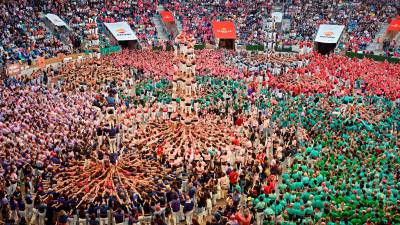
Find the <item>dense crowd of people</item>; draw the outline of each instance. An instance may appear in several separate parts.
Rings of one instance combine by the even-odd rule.
[[[265,42],[264,19],[268,14],[268,9],[270,10],[272,6],[272,1],[228,1],[224,2],[216,1],[171,1],[162,5],[167,9],[175,13],[178,19],[182,22],[182,26],[196,38],[199,43],[215,43],[213,35],[211,22],[214,20],[229,20],[236,21],[239,37],[239,44],[259,44]],[[190,9],[191,13],[187,13]]]
[[[396,14],[396,1],[304,1],[294,0],[280,1],[284,19],[290,19],[289,37],[277,29],[270,15],[276,7],[272,1],[167,1],[139,0],[108,1],[94,0],[70,1],[15,0],[0,3],[0,65],[13,62],[30,63],[40,57],[49,58],[61,54],[71,54],[80,48],[60,35],[51,33],[43,22],[43,14],[55,13],[68,23],[74,40],[89,40],[91,45],[103,45],[102,28],[105,22],[127,21],[136,33],[143,49],[126,49],[108,56],[94,55],[10,76],[0,75],[0,224],[13,225],[112,225],[116,224],[193,225],[352,224],[400,224],[400,64],[353,58],[338,54],[321,55],[311,50],[311,42],[319,24],[332,23],[346,25],[346,32],[340,44],[350,51],[362,50],[373,40],[381,25]],[[267,47],[265,51],[256,52],[215,49],[194,50],[194,43],[215,43],[211,26],[212,20],[233,20],[237,28],[239,45],[260,44]],[[149,47],[165,43],[158,40],[153,19],[160,5],[174,13],[185,31],[175,39],[168,40],[171,50],[153,50]],[[274,47],[292,43],[307,47],[303,54],[275,52]],[[383,44],[386,52],[396,49],[396,42]]]
[[[49,58],[57,56],[58,53],[71,54],[72,50],[69,46],[62,43],[60,39],[45,27],[43,21],[40,17],[40,11],[27,0],[22,0],[18,1],[6,1],[0,3],[0,27],[1,31],[0,36],[0,67],[7,63],[20,62],[30,64],[35,60],[42,56]]]
[[[311,2],[295,1],[285,1],[280,4],[285,19],[290,19],[290,27],[288,35],[277,27],[271,17],[273,11],[274,3],[270,1],[160,1],[145,0],[139,1],[128,0],[115,2],[109,1],[59,1],[15,0],[0,3],[2,38],[0,53],[0,64],[16,62],[30,63],[40,56],[48,58],[57,56],[59,52],[67,54],[78,50],[91,49],[94,41],[99,46],[108,47],[109,40],[105,34],[104,22],[113,22],[126,21],[130,24],[140,41],[141,47],[162,46],[164,42],[159,39],[153,19],[157,14],[157,3],[173,13],[185,31],[190,32],[196,39],[198,43],[216,43],[212,30],[211,21],[216,20],[234,20],[237,29],[239,45],[264,45],[271,48],[301,41],[313,40],[319,25],[325,23],[342,24],[346,26],[346,33],[340,44],[341,48],[352,51],[361,51],[366,50],[367,45],[373,41],[382,24],[387,23],[396,16],[396,1],[369,1],[365,3],[361,1],[346,1],[342,2],[334,1]],[[67,23],[73,31],[62,40],[59,32],[54,33],[44,26],[43,22],[45,13],[54,13]],[[394,45],[392,49],[396,56],[398,46]]]
[[[351,60],[341,56],[297,55],[236,53],[231,51],[196,50],[196,99],[190,107],[199,118],[199,122],[189,126],[173,121],[182,106],[172,98],[171,78],[176,64],[170,52],[133,51],[102,58],[73,62],[17,79],[8,79],[1,88],[1,149],[1,165],[2,187],[1,218],[7,224],[123,224],[176,224],[184,221],[188,224],[327,224],[335,222],[357,224],[374,223],[395,224],[399,222],[399,147],[398,136],[400,128],[398,78],[397,65],[363,60]],[[229,67],[229,72],[214,68]]]
[[[285,17],[291,19],[290,30],[292,37],[296,39],[313,40],[314,36],[318,29],[318,25],[323,24],[341,24],[346,26],[347,35],[346,39],[342,42],[344,49],[352,51],[361,51],[366,50],[367,45],[375,39],[375,35],[381,27],[381,24],[388,23],[389,20],[397,15],[397,3],[393,1],[320,1],[310,1],[306,2],[293,0],[285,1],[284,8]]]

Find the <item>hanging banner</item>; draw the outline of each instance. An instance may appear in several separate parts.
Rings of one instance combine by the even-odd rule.
[[[237,39],[235,26],[233,21],[218,21],[214,20],[213,22],[212,20],[212,25],[213,31],[215,38],[224,39]]]
[[[317,34],[316,39],[315,37],[315,42],[326,43],[337,43],[345,27],[346,26],[341,25],[337,25],[321,24],[319,28]]]
[[[119,22],[115,23],[104,23],[107,28],[115,38],[118,41],[126,41],[137,40],[137,36],[136,35],[133,31],[130,26],[127,22]]]
[[[172,13],[173,12],[167,11],[161,11],[159,12],[163,21],[163,22],[168,23],[174,22],[174,17]]]
[[[68,25],[58,16],[54,14],[46,14],[45,16],[50,22],[56,26],[61,27],[63,26],[67,27]]]
[[[400,31],[400,19],[396,19],[392,20],[387,29],[387,31]]]

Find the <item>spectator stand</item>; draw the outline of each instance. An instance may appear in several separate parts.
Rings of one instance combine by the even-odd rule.
[[[171,38],[169,33],[167,30],[160,14],[160,12],[165,11],[163,6],[162,5],[158,5],[157,8],[157,10],[155,14],[152,18],[155,28],[157,32],[157,37],[161,40],[171,40]]]

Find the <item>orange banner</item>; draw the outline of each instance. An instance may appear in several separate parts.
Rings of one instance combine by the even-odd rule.
[[[174,22],[174,17],[172,13],[173,12],[167,11],[160,11],[160,14],[162,18],[163,22]]]
[[[221,39],[236,39],[236,30],[233,21],[214,21],[216,20],[212,21],[212,26],[214,34],[215,37]]]
[[[387,31],[400,31],[400,19],[394,19],[389,25],[387,29]]]

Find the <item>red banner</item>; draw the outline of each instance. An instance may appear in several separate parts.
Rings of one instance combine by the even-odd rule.
[[[400,31],[400,19],[396,19],[392,20],[387,29],[387,31]]]
[[[167,11],[160,11],[161,19],[162,17],[163,22],[167,23],[168,22],[174,22],[174,17],[172,13],[173,12]]]
[[[234,23],[231,21],[214,21],[216,20],[212,21],[212,26],[214,34],[215,37],[221,39],[236,39],[236,31]]]

